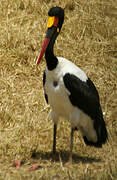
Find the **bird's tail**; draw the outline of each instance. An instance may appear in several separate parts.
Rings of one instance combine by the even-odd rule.
[[[103,144],[105,144],[108,138],[108,135],[105,122],[104,123],[103,115],[101,109],[100,110],[99,116],[94,120],[94,127],[97,137],[97,141],[95,142],[93,142],[89,140],[88,139],[86,136],[83,136],[84,141],[87,145],[92,146],[94,146],[98,148],[102,147]]]

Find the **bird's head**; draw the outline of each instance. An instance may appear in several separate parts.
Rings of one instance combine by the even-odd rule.
[[[48,14],[49,18],[48,16],[47,29],[46,36],[43,44],[42,49],[40,53],[39,59],[38,59],[37,63],[38,65],[45,52],[50,42],[50,41],[54,43],[55,40],[61,30],[62,25],[64,20],[64,9],[60,8],[62,7],[55,6],[57,7],[53,7],[49,10]]]

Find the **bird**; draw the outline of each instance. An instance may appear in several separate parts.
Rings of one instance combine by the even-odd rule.
[[[45,98],[46,102],[50,105],[51,108],[50,117],[53,121],[54,126],[53,127],[53,148],[52,152],[54,157],[56,156],[56,142],[57,126],[60,118],[66,119],[70,122],[71,126],[70,141],[69,158],[69,162],[72,162],[72,152],[73,148],[74,132],[77,130],[81,131],[82,136],[86,145],[101,148],[103,144],[107,143],[108,135],[106,125],[103,116],[103,114],[100,102],[100,98],[97,90],[94,84],[82,69],[81,69],[71,61],[70,61],[65,58],[61,57],[57,57],[54,53],[54,45],[57,37],[61,31],[62,26],[64,21],[64,9],[58,6],[54,6],[49,9],[48,14],[47,30],[40,54],[37,60],[37,65],[39,64],[44,54],[45,54],[45,58],[47,67],[45,69],[43,76],[43,85]]]

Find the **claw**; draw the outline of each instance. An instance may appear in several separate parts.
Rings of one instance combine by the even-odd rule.
[[[37,165],[39,164],[34,164],[30,169],[29,167],[29,171],[33,171],[38,169],[42,166]]]
[[[20,168],[22,163],[20,160],[16,160],[18,161],[13,162],[12,166],[15,167]]]

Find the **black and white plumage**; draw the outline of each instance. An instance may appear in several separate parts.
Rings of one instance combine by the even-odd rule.
[[[60,117],[62,117],[69,120],[71,124],[71,132],[70,155],[70,159],[72,159],[73,137],[74,130],[77,129],[81,131],[84,141],[88,145],[98,147],[102,147],[102,144],[105,144],[107,140],[107,132],[100,104],[100,101],[98,93],[93,83],[81,69],[67,59],[60,57],[56,57],[53,52],[53,47],[56,39],[61,29],[64,19],[64,10],[59,7],[54,7],[49,10],[48,14],[50,18],[48,21],[48,27],[45,40],[37,64],[39,63],[44,53],[45,53],[45,56],[47,67],[45,70],[43,78],[43,83],[46,102],[50,104],[52,110],[50,114],[50,118],[53,119],[54,125],[53,151],[54,155],[56,151],[56,136],[57,124]]]

